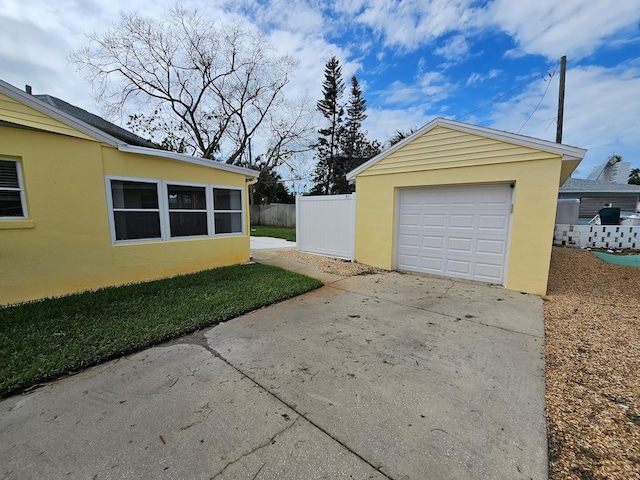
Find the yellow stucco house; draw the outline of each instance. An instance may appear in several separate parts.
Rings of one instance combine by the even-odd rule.
[[[356,184],[355,260],[382,268],[433,274],[498,284],[508,289],[537,294],[546,294],[559,186],[570,176],[586,153],[584,149],[449,120],[438,118],[405,139],[348,174],[347,179]]]
[[[0,305],[62,295],[101,287],[148,280],[249,261],[250,248],[247,186],[255,181],[256,171],[157,149],[152,144],[98,117],[53,97],[30,95],[0,80]]]

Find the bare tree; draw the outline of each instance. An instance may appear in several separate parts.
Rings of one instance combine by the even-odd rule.
[[[283,89],[288,83],[296,62],[292,57],[276,55],[265,36],[241,25],[222,25],[205,19],[196,12],[174,7],[164,19],[156,19],[135,14],[121,14],[120,20],[103,34],[91,34],[90,46],[71,53],[70,59],[82,74],[93,83],[95,95],[111,115],[122,114],[126,107],[134,107],[139,113],[134,116],[132,126],[161,136],[167,143],[167,148],[179,148],[186,152],[208,158],[224,155],[223,160],[230,164],[240,163],[252,137],[275,118],[271,113],[284,105]]]

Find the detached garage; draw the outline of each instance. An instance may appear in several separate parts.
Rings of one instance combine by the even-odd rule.
[[[357,184],[355,258],[359,262],[383,268],[440,275],[499,284],[509,289],[538,294],[546,293],[558,190],[583,158],[587,150],[496,130],[443,119],[436,119],[412,135],[348,174],[347,179]]]

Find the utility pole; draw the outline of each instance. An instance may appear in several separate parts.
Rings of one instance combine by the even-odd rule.
[[[563,125],[564,104],[565,90],[566,64],[566,55],[561,57],[559,90],[558,103],[557,125],[556,138],[556,143],[562,143]]]

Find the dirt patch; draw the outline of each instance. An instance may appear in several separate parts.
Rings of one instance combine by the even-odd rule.
[[[544,306],[545,319],[546,395],[550,458],[550,479],[640,479],[640,268],[603,263],[587,251],[554,248],[551,261],[549,290]]]
[[[328,273],[343,276],[352,276],[379,272],[379,270],[374,267],[320,255],[310,254],[300,252],[294,249],[284,249],[279,251],[278,256],[290,260],[312,266]]]

